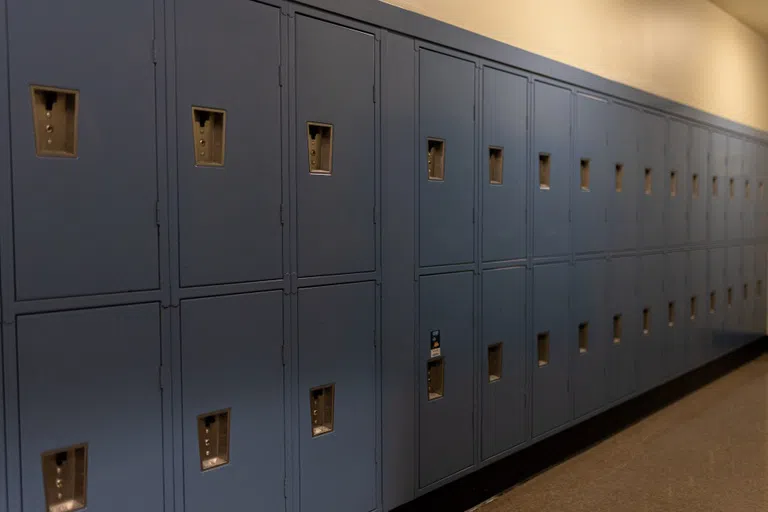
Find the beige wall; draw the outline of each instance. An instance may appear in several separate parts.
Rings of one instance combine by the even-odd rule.
[[[596,74],[694,107],[738,122],[768,131],[768,42],[751,30],[706,0],[385,0],[390,3],[591,72]]]

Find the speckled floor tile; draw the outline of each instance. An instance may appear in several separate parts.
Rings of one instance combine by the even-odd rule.
[[[668,512],[672,511],[709,512],[768,512],[768,358],[767,354],[555,467],[509,490],[477,508],[476,512]]]

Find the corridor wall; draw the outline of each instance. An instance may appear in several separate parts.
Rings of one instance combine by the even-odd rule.
[[[768,148],[766,134],[683,107],[375,2],[328,0],[298,3],[275,0],[140,0],[117,6],[86,0],[78,11],[50,0],[4,0],[0,15],[0,146],[0,268],[2,335],[0,510],[191,511],[236,509],[351,512],[388,510],[649,390],[763,336],[766,323],[766,252],[768,248]]]

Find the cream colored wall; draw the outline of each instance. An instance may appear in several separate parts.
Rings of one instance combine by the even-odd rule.
[[[768,41],[706,0],[385,0],[390,3],[620,82],[768,132]]]

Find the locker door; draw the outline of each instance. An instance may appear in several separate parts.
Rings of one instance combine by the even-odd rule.
[[[689,134],[690,130],[688,125],[681,121],[670,120],[667,148],[668,159],[664,178],[665,182],[666,208],[664,218],[664,224],[666,235],[665,246],[685,245],[688,240],[687,206],[688,202],[688,185],[690,181],[688,165]]]
[[[689,357],[687,344],[691,310],[690,298],[687,285],[688,261],[688,252],[675,252],[665,255],[664,274],[664,284],[663,288],[666,302],[665,319],[665,325],[662,336],[662,342],[665,346],[666,358],[666,374],[673,377],[682,373],[687,369],[686,362]]]
[[[156,289],[159,284],[157,205],[157,173],[155,71],[152,55],[155,9],[153,0],[138,0],[116,4],[93,0],[83,0],[76,5],[50,0],[12,0],[7,2],[10,82],[10,109],[14,125],[12,148],[16,282],[18,298],[23,300]],[[30,87],[42,88],[33,94]],[[40,134],[36,143],[35,126]]]
[[[709,193],[709,238],[712,243],[726,240],[725,225],[725,215],[729,186],[726,168],[727,138],[722,134],[713,131],[711,135],[710,158],[710,174],[707,189]]]
[[[374,224],[375,186],[375,106],[372,92],[375,84],[376,46],[374,35],[303,16],[296,16],[295,27],[296,112],[297,238],[299,276],[310,276],[371,271],[375,269],[375,228]]]
[[[610,163],[613,176],[611,189],[612,193],[609,210],[610,239],[613,250],[624,250],[635,249],[637,241],[638,187],[640,183],[639,176],[639,167],[637,149],[637,130],[640,119],[639,113],[634,109],[617,104],[611,104],[611,127],[609,131],[609,146],[614,160]]]
[[[575,94],[576,115],[574,160],[571,168],[573,173],[571,179],[573,218],[572,233],[574,252],[581,253],[602,251],[606,248],[607,220],[607,200],[611,191],[612,179],[607,145],[608,105],[605,100],[581,94]]]
[[[705,129],[698,126],[692,126],[691,132],[690,168],[688,179],[688,186],[690,229],[689,241],[694,244],[705,243],[707,236],[707,208],[710,192],[710,184],[708,164],[708,155],[710,143],[710,133]]]
[[[726,287],[725,283],[726,269],[726,254],[723,248],[708,250],[708,258],[710,299],[708,303],[709,311],[709,327],[711,331],[720,331],[724,328],[724,323],[726,307]]]
[[[43,475],[43,468],[64,467],[65,488],[72,488],[72,495],[89,510],[122,512],[137,511],[160,512],[164,510],[162,417],[161,394],[158,385],[158,368],[160,364],[160,308],[156,303],[20,316],[17,323],[21,444],[21,469],[23,510],[42,511],[57,506],[56,473]],[[46,489],[52,502],[46,505]]]
[[[740,241],[743,237],[743,211],[745,203],[744,199],[745,191],[745,178],[740,175],[738,176],[728,176],[727,181],[726,208],[726,236],[729,241]]]
[[[743,308],[743,279],[741,270],[742,260],[742,251],[741,247],[728,247],[726,257],[726,306],[725,327],[728,332],[732,334],[738,334],[743,330],[742,319],[744,315]]]
[[[482,405],[482,456],[484,460],[500,453],[526,440],[527,420],[525,402],[526,374],[525,370],[526,308],[526,268],[488,270],[483,273],[483,314],[482,318],[483,340],[481,386],[483,398]]]
[[[285,474],[284,462],[283,381],[282,347],[283,341],[283,291],[268,292],[181,301],[181,324],[184,446],[185,510],[189,512],[216,510],[236,510],[258,494],[260,505],[269,510],[281,510],[285,507],[282,485]],[[201,452],[200,444],[206,440],[198,425],[211,416],[226,427],[228,458],[218,466],[208,462]],[[215,413],[225,411],[226,417],[216,418]],[[202,470],[203,461],[212,468]]]
[[[606,302],[606,290],[607,266],[604,258],[599,260],[577,261],[572,269],[571,288],[573,298],[570,309],[570,322],[568,326],[569,351],[572,359],[571,370],[574,392],[574,417],[578,418],[603,406],[607,400],[607,380],[606,365],[611,333],[611,323]]]
[[[551,256],[568,254],[570,250],[569,239],[569,180],[568,163],[570,159],[570,90],[540,82],[536,82],[534,92],[534,154],[532,160],[534,165],[532,182],[534,190],[534,257]]]
[[[745,241],[750,241],[754,239],[755,235],[756,187],[757,187],[756,173],[757,157],[757,147],[754,143],[746,142],[744,148],[743,186],[741,219],[742,221],[742,236]]]
[[[742,294],[743,305],[742,328],[743,332],[753,335],[758,332],[755,320],[755,266],[755,245],[743,246],[742,257],[742,277],[740,293]],[[745,341],[751,340],[754,336],[748,336]]]
[[[569,265],[565,263],[550,265],[542,265],[534,267],[533,274],[534,299],[532,353],[533,376],[532,383],[533,437],[537,437],[570,421],[573,417],[572,403],[568,387],[569,356],[568,341],[571,337],[568,328],[569,282]]]
[[[473,262],[474,182],[474,125],[475,65],[471,62],[422,49],[419,53],[420,125],[419,155],[420,239],[420,263],[422,267]]]
[[[480,173],[483,193],[483,262],[523,258],[526,254],[526,196],[527,128],[527,78],[489,68],[483,70],[483,166]]]
[[[473,274],[467,272],[422,277],[420,284],[419,372],[420,378],[419,466],[420,470],[419,487],[424,487],[471,466],[474,458],[474,421],[473,416],[474,392],[473,369],[474,365],[473,330]],[[439,351],[433,352],[435,340],[439,343]]]
[[[638,263],[636,257],[624,257],[610,260],[608,264],[608,307],[607,316],[611,324],[610,338],[611,342],[607,358],[608,392],[610,401],[616,401],[632,393],[636,388],[636,377],[635,358],[640,330],[636,328],[640,321],[640,313],[636,289],[636,280]]]
[[[654,254],[639,258],[640,265],[639,280],[639,321],[637,325],[629,327],[639,332],[639,340],[637,344],[637,363],[639,387],[641,391],[650,389],[661,383],[667,372],[667,360],[670,352],[668,348],[664,346],[667,332],[667,304],[664,298],[663,286],[664,272],[664,255]]]
[[[377,438],[375,420],[375,283],[363,282],[301,289],[298,294],[298,364],[300,491],[301,511],[336,512],[342,510],[372,510],[376,503],[375,447]],[[334,460],[343,460],[343,464],[333,464]],[[322,414],[322,422],[317,419]]]
[[[689,271],[690,293],[688,308],[690,323],[688,350],[689,358],[687,369],[692,369],[706,363],[711,352],[711,336],[709,330],[710,290],[708,286],[707,250],[697,250],[689,252]]]
[[[176,9],[178,94],[177,127],[179,169],[178,176],[180,270],[182,287],[274,279],[282,277],[281,178],[281,136],[280,87],[277,69],[280,64],[280,10],[276,8],[253,2],[225,0],[212,10],[204,0],[182,2]],[[212,114],[194,107],[225,111],[223,122],[224,139],[221,165],[206,163],[195,154],[204,117]],[[250,48],[243,60],[243,47]]]
[[[756,219],[755,234],[756,238],[763,238],[768,236],[768,195],[766,192],[768,188],[768,145],[759,145],[756,165],[756,172],[757,188],[755,192],[756,204]]]
[[[768,255],[768,246],[761,244],[756,247],[755,262],[755,321],[757,333],[766,333],[768,329],[766,327],[766,309],[768,305],[766,302],[766,283],[768,283],[768,276],[766,272],[766,258]]]
[[[650,114],[641,114],[642,126],[639,138],[640,156],[640,173],[638,178],[642,184],[639,191],[639,202],[640,246],[647,248],[664,246],[664,209],[669,191],[665,189],[665,176],[666,172],[664,147],[667,135],[667,123],[663,117]]]

